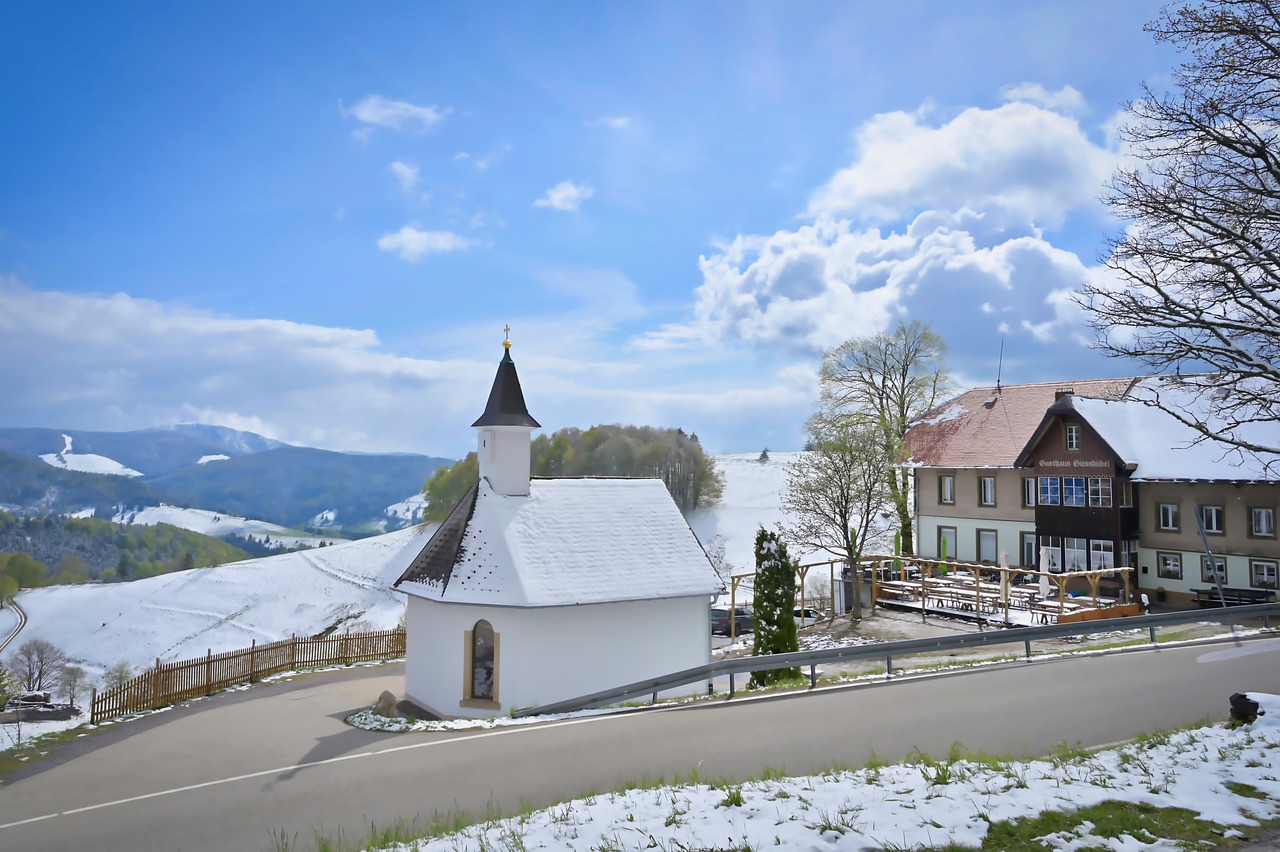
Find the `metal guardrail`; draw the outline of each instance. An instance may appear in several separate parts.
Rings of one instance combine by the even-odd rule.
[[[1267,630],[1271,628],[1271,618],[1280,617],[1280,603],[1175,612],[1074,623],[1012,628],[968,634],[766,655],[731,658],[549,704],[512,711],[513,718],[596,708],[650,695],[655,703],[659,692],[725,675],[730,677],[730,697],[734,694],[735,675],[784,668],[808,668],[811,687],[816,686],[818,665],[839,662],[880,659],[886,660],[886,675],[892,675],[894,657],[983,646],[1024,643],[1026,659],[1032,658],[1032,642],[1091,633],[1148,629],[1152,646],[1158,644],[1156,630],[1161,627],[1206,621],[1231,622],[1260,619]]]

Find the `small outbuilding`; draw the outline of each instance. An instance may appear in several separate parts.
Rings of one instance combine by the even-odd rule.
[[[710,662],[709,602],[724,589],[696,537],[660,480],[607,478],[535,479],[530,477],[531,432],[540,426],[527,410],[508,340],[483,414],[475,423],[480,477],[393,586],[407,594],[406,699],[438,717],[480,717],[504,714]]]

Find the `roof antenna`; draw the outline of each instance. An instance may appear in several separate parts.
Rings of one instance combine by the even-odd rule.
[[[1003,338],[1002,336],[1000,343],[996,391],[998,395],[1001,390],[1002,360],[1003,360]]]

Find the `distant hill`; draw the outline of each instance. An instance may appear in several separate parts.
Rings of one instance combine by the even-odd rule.
[[[332,452],[288,445],[248,432],[195,423],[166,428],[127,432],[98,432],[35,428],[0,428],[0,507],[21,513],[73,514],[92,507],[96,516],[110,518],[120,510],[167,504],[223,512],[294,527],[311,526],[358,535],[400,528],[417,520],[402,513],[388,513],[388,508],[420,493],[432,471],[453,460],[409,454],[365,454]]]

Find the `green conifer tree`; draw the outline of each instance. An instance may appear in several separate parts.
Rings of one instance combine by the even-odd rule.
[[[796,592],[796,566],[789,556],[785,546],[776,533],[760,528],[757,534],[755,546],[756,571],[754,601],[754,655],[792,652],[799,650],[798,638],[794,615]],[[801,677],[799,668],[760,671],[752,674],[751,686],[764,686],[781,681]]]

